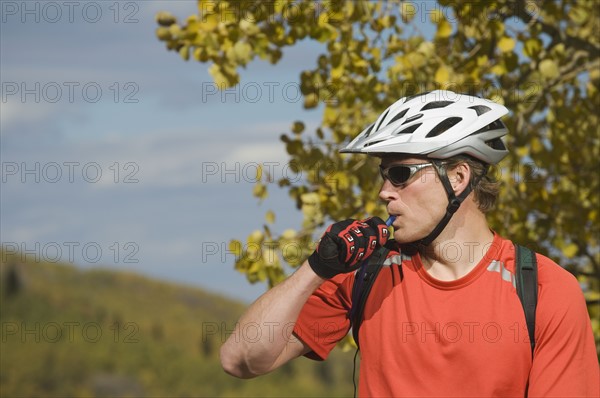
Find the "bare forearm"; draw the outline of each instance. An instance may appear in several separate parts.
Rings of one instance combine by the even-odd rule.
[[[292,341],[293,326],[304,304],[310,295],[319,287],[323,280],[313,272],[309,265],[305,262],[293,275],[261,296],[257,301],[253,303],[239,320],[233,333],[223,345],[221,349],[221,362],[224,369],[231,374],[238,377],[248,378],[267,373],[288,360],[302,353],[303,343]]]

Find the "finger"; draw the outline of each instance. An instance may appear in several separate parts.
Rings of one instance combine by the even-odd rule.
[[[365,223],[369,225],[377,234],[377,242],[380,246],[384,246],[389,238],[389,231],[387,226],[381,218],[377,217],[373,217],[366,220],[365,219]]]

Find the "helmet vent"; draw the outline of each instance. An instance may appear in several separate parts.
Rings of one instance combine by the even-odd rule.
[[[445,132],[457,124],[461,121],[462,121],[462,118],[458,117],[450,117],[452,118],[448,118],[441,122],[432,129],[426,136],[426,138],[436,137],[437,136]]]
[[[374,123],[370,125],[365,133],[364,138],[369,137],[369,136],[373,129],[374,125]]]
[[[411,134],[416,130],[422,125],[422,123],[418,123],[411,126],[407,127],[400,131],[396,133],[397,135],[406,134]]]
[[[365,148],[379,143],[385,141],[383,140],[375,140],[377,141],[370,142],[365,144],[364,147]]]
[[[501,129],[506,128],[506,127],[502,121],[498,120],[495,121],[491,123],[492,124],[487,125],[473,133],[473,135],[475,135],[488,131],[497,130]]]
[[[400,119],[405,116],[405,115],[408,111],[408,108],[406,108],[399,113],[393,117],[387,125],[389,125],[394,122]]]
[[[451,101],[435,101],[433,102],[427,103],[422,109],[421,107],[421,111],[431,109],[443,108],[455,102]]]
[[[497,150],[506,151],[507,149],[503,142],[500,138],[495,138],[497,139],[490,140],[485,142],[487,145],[493,149]]]
[[[485,113],[491,110],[491,108],[484,105],[476,105],[468,108],[476,111],[478,117]]]
[[[389,112],[389,109],[382,115],[381,120],[377,127],[376,126],[375,130],[378,130],[381,126],[383,122],[387,116]]]
[[[415,115],[414,115],[409,118],[408,118],[401,124],[403,125],[409,123],[418,119],[424,116],[422,115],[424,114],[420,113]]]

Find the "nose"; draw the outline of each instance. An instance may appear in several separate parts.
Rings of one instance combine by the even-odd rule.
[[[388,179],[385,179],[380,189],[379,194],[379,198],[387,203],[388,203],[398,198],[397,189],[393,185]]]

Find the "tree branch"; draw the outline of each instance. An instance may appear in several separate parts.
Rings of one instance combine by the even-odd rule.
[[[549,25],[540,19],[529,14],[526,9],[526,0],[515,0],[515,16],[520,19],[526,24],[529,25],[534,20],[541,25],[542,31],[554,39],[556,37],[564,36],[564,42],[566,46],[583,50],[597,57],[600,52],[600,47],[595,46],[591,43],[576,37],[568,35],[564,31],[559,30],[557,26]]]

